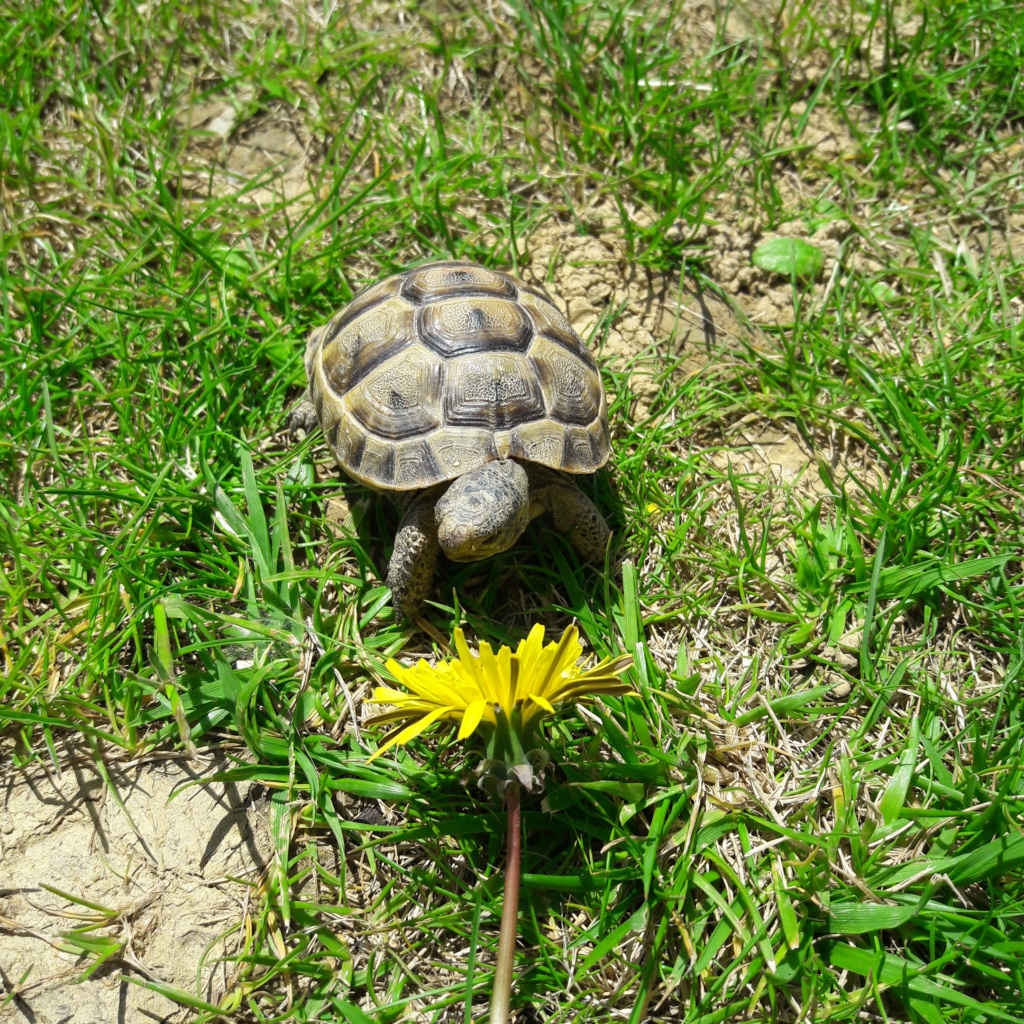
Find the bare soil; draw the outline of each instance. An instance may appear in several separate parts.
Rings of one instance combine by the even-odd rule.
[[[207,783],[184,788],[225,766],[207,757],[192,763],[174,756],[106,767],[122,808],[87,753],[68,755],[62,775],[36,770],[28,776],[7,772],[0,817],[0,992],[15,993],[4,1018],[48,1024],[99,1024],[145,1020],[179,1021],[191,1015],[163,996],[125,980],[125,975],[170,985],[216,1004],[225,991],[233,968],[217,958],[234,951],[237,925],[244,920],[249,888],[239,879],[255,880],[270,856],[269,834],[243,785]],[[77,954],[61,933],[102,921],[98,934],[114,936],[123,945],[119,955],[81,984],[74,984],[91,961]]]
[[[668,366],[677,378],[699,370],[720,349],[735,341],[744,329],[726,303],[691,280],[657,275],[629,263],[618,210],[609,203],[583,213],[584,221],[592,233],[582,236],[574,225],[552,219],[535,232],[528,242],[529,265],[522,270],[527,279],[545,286],[563,307],[573,326],[615,370],[629,374],[632,420],[646,419],[651,401],[659,389],[656,377]],[[650,214],[642,210],[632,212],[635,223],[649,222]]]

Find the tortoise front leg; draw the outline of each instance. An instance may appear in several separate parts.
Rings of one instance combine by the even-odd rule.
[[[311,401],[307,392],[290,410],[287,417],[287,428],[293,438],[300,430],[308,435],[320,425],[315,407]]]
[[[555,482],[531,492],[531,502],[538,504],[537,514],[544,511],[551,513],[556,529],[565,534],[581,559],[600,565],[604,563],[610,530],[605,520],[593,502],[572,483],[564,482]]]
[[[388,566],[387,583],[392,592],[392,600],[397,622],[406,617],[412,619],[418,614],[432,584],[438,549],[437,529],[434,510],[437,494],[427,493],[416,498],[406,509],[397,532],[392,556]]]

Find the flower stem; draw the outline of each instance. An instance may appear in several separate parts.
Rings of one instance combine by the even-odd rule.
[[[507,851],[501,927],[490,1013],[490,1024],[507,1024],[509,1013],[517,929],[521,850],[520,805],[520,787],[512,782],[506,789],[507,817]]]

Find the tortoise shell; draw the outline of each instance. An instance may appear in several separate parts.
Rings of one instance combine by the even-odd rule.
[[[305,361],[311,400],[336,461],[354,478],[378,490],[401,491],[423,488],[451,480],[489,461],[512,457],[575,474],[592,473],[605,464],[610,453],[607,406],[596,361],[545,291],[529,286],[510,275],[465,262],[446,261],[421,265],[392,276],[359,292],[344,309],[310,336]]]

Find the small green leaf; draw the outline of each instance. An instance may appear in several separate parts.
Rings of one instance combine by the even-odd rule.
[[[799,280],[813,280],[819,276],[823,268],[824,260],[822,251],[812,244],[801,239],[785,238],[775,238],[764,242],[755,249],[752,256],[752,263],[763,270],[789,278],[795,277]]]
[[[871,284],[868,289],[871,296],[877,304],[889,304],[897,300],[899,297],[898,293],[890,286],[883,281],[879,281]]]

